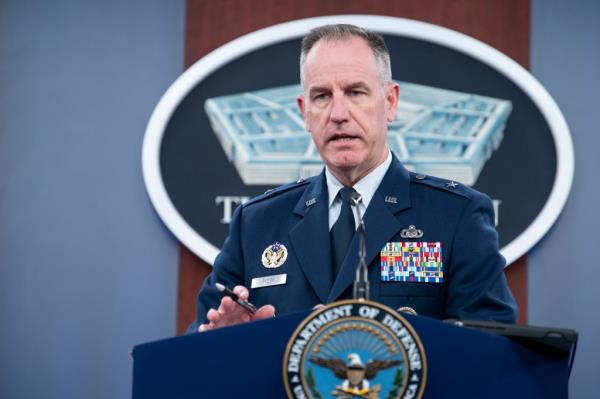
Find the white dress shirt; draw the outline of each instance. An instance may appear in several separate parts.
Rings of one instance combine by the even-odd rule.
[[[362,197],[362,201],[359,205],[360,214],[364,216],[366,210],[374,194],[381,183],[391,163],[392,159],[391,153],[388,149],[388,155],[385,161],[356,183],[353,187]],[[326,178],[329,200],[329,231],[333,227],[339,216],[341,209],[342,200],[337,195],[339,190],[344,186],[330,171],[326,166]],[[358,221],[356,212],[353,212],[355,220],[355,227],[358,228]]]

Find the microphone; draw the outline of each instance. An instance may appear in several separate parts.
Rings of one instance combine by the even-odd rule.
[[[369,300],[370,292],[370,284],[368,278],[368,269],[366,263],[366,237],[365,226],[360,213],[359,205],[362,201],[362,196],[355,192],[351,197],[353,205],[356,211],[358,222],[359,245],[358,254],[359,259],[356,271],[356,276],[353,285],[353,298],[356,300]],[[396,310],[413,316],[417,316],[417,312],[413,308],[406,306],[402,306]]]
[[[365,225],[360,212],[359,205],[362,201],[362,196],[355,192],[352,196],[353,207],[355,208],[358,222],[358,228],[359,242],[358,257],[359,259],[356,271],[356,275],[353,287],[353,298],[356,300],[369,300],[369,288],[368,271],[366,261]]]

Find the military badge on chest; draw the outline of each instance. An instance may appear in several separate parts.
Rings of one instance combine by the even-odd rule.
[[[278,242],[276,242],[266,247],[261,256],[261,261],[263,266],[268,269],[273,269],[281,267],[287,259],[288,255],[288,251],[285,245]],[[254,289],[286,284],[287,280],[287,273],[281,274],[269,274],[265,276],[261,276],[252,278],[250,288]]]
[[[442,283],[444,278],[443,271],[443,266],[442,247],[441,242],[412,241],[423,237],[423,232],[412,225],[407,229],[403,229],[400,234],[401,238],[409,239],[407,241],[389,242],[382,249],[380,253],[380,276],[382,282],[403,282],[426,283]]]
[[[263,266],[267,268],[277,268],[281,266],[286,261],[288,252],[286,247],[282,244],[278,242],[273,243],[275,244],[270,245],[264,250],[261,258]]]

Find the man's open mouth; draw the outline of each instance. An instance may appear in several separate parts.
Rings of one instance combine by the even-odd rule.
[[[336,142],[341,142],[350,141],[358,138],[355,136],[344,134],[338,134],[340,135],[335,135],[329,139],[331,140],[329,141]]]

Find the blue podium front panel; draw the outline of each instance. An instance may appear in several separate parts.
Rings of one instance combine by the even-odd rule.
[[[285,398],[281,368],[287,342],[296,327],[308,315],[304,312],[253,323],[139,345],[134,348],[134,378],[133,399],[166,398]],[[428,367],[424,398],[566,398],[568,394],[568,354],[525,345],[505,337],[457,327],[433,319],[405,316],[416,330],[425,348]]]

